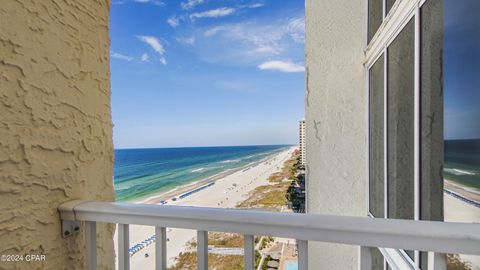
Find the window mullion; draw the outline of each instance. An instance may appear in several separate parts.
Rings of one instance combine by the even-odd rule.
[[[414,53],[414,57],[415,61],[414,66],[414,131],[414,198],[414,204],[415,208],[414,213],[414,219],[419,221],[420,217],[420,172],[421,168],[420,151],[420,134],[421,130],[420,115],[420,50],[420,11],[418,5],[415,10],[415,28],[414,47],[415,45]],[[419,266],[419,251],[414,251],[414,259],[417,269]]]
[[[384,146],[384,217],[388,219],[388,147],[388,139],[387,135],[388,129],[388,107],[387,109],[388,95],[387,87],[388,79],[388,75],[387,71],[388,67],[388,47],[385,45],[383,54],[384,58],[384,104],[383,102],[384,108],[384,132],[383,136]]]

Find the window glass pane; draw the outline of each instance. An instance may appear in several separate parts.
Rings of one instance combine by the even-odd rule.
[[[480,200],[477,192],[480,188],[480,108],[479,104],[480,98],[480,0],[465,0],[459,1],[449,0],[444,2],[445,6],[445,48],[444,52],[445,74],[445,161],[444,176],[446,180],[445,188],[454,191],[471,200]],[[459,222],[460,216],[456,215],[451,198],[447,196],[445,203],[445,220]],[[469,222],[479,222],[479,218],[474,218],[474,214],[469,211],[468,220],[462,220]]]
[[[368,28],[368,41],[370,42],[371,39],[375,34],[377,30],[381,24],[383,19],[383,0],[369,0],[368,3],[368,23],[369,21]]]
[[[420,179],[421,183],[421,219],[426,220],[443,220],[443,178],[441,173],[443,162],[443,81],[442,62],[443,40],[443,18],[442,9],[443,1],[438,1],[430,0],[425,3],[420,10],[421,14],[421,49],[420,78],[421,82],[420,86],[421,112],[421,163],[422,167]]]
[[[388,90],[387,106],[388,110],[387,147],[388,155],[387,159],[388,177],[388,217],[399,219],[414,219],[414,24],[413,17],[388,48]]]
[[[384,132],[384,59],[382,55],[371,68],[369,72],[369,130],[369,144],[370,150],[369,173],[370,177],[369,182],[369,210],[372,215],[379,218],[384,218]]]
[[[420,79],[420,84],[421,114],[420,118],[421,128],[420,151],[422,168],[420,178],[421,189],[420,190],[420,219],[425,220],[435,220],[439,221],[443,220],[443,177],[441,173],[443,164],[443,74],[442,70],[443,34],[443,1],[437,1],[431,0],[426,2],[420,9],[421,21],[421,30]],[[420,252],[420,265],[421,269],[428,269],[428,252]]]
[[[386,0],[386,14],[388,14],[388,13],[392,7],[396,0]]]
[[[445,162],[444,167],[445,189],[455,192],[463,199],[445,194],[444,199],[444,218],[446,222],[456,222],[479,223],[480,219],[479,213],[480,209],[467,202],[469,200],[480,201],[479,191],[480,187],[480,108],[479,104],[480,98],[480,0],[445,0],[444,5],[444,102],[444,141]],[[480,257],[461,254],[448,254],[447,259],[447,269],[454,269],[454,267],[462,267],[462,269],[480,269]]]
[[[384,258],[382,254],[379,250],[378,248],[371,248],[371,256],[372,270],[384,270]]]

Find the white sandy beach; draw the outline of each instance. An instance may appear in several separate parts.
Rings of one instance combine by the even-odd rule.
[[[447,222],[455,222],[476,223],[480,223],[480,208],[476,207],[461,200],[450,195],[444,193],[444,220]],[[480,269],[480,256],[468,255],[459,255],[462,259],[471,263],[474,268],[472,269]]]
[[[185,198],[175,201],[169,200],[168,205],[196,206],[205,207],[234,208],[238,202],[242,201],[247,198],[249,192],[259,186],[268,184],[268,177],[282,168],[284,162],[290,158],[295,148],[292,147],[260,162],[216,180],[214,185],[191,195]],[[168,266],[172,266],[175,262],[175,258],[183,251],[186,243],[196,237],[196,231],[192,230],[176,229],[167,229],[167,246]],[[155,255],[155,245],[151,244],[134,255],[130,259],[131,265],[131,269],[154,269]],[[130,225],[130,246],[141,242],[154,234],[154,227],[148,226]],[[160,196],[154,195],[152,199],[143,200],[142,202],[151,201]],[[117,236],[115,232],[115,248],[117,250]],[[144,257],[147,252],[150,256],[148,258]]]

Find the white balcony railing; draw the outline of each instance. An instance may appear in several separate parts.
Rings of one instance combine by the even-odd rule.
[[[480,255],[480,224],[451,223],[445,222],[381,219],[365,217],[354,217],[308,214],[283,213],[247,210],[156,205],[84,201],[67,202],[59,207],[64,236],[79,230],[80,221],[85,221],[87,260],[88,269],[96,269],[96,222],[117,223],[119,228],[118,237],[118,261],[119,269],[129,269],[129,224],[147,225],[156,227],[156,269],[166,269],[166,227],[197,230],[197,264],[199,270],[206,270],[208,263],[208,231],[241,233],[245,238],[244,250],[245,269],[254,270],[254,235],[265,235],[296,239],[298,244],[298,265],[301,270],[307,269],[308,251],[308,241],[318,241],[361,246],[359,270],[371,269],[369,247],[376,247],[411,250],[429,251],[429,258],[435,258],[434,253],[456,253]]]

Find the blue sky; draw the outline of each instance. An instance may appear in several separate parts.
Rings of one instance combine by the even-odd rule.
[[[444,126],[446,139],[461,139],[480,138],[480,0],[450,0],[444,2],[445,22],[444,68],[445,109],[444,114],[445,124]]]
[[[112,107],[114,127],[114,144],[116,148],[273,144],[298,144],[298,122],[304,115],[304,2],[299,0],[253,0],[249,1],[217,0],[185,0],[181,1],[165,0],[113,0],[111,8],[111,61]]]

